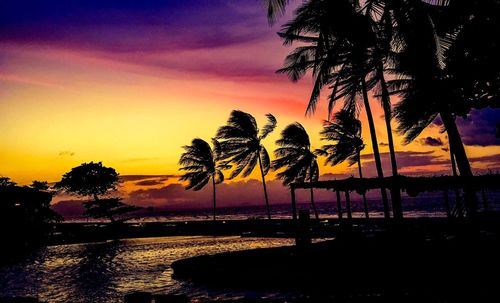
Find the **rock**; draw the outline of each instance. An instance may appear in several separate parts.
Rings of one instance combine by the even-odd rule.
[[[126,295],[125,294],[124,301],[126,303],[151,303],[152,301],[152,297],[151,293],[146,292],[142,292],[138,291],[139,292],[133,292]]]
[[[191,302],[189,298],[188,297],[184,295],[167,294],[165,295],[156,295],[153,297],[155,303],[189,303]]]

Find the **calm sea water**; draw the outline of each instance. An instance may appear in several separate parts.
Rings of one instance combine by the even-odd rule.
[[[163,237],[157,238],[129,239],[96,243],[52,246],[38,249],[23,261],[0,269],[0,296],[34,296],[44,301],[57,303],[68,302],[121,302],[125,293],[138,290],[156,293],[182,293],[193,297],[216,298],[233,298],[247,296],[273,296],[273,294],[252,294],[204,288],[172,279],[171,263],[176,260],[193,256],[248,249],[292,245],[292,240],[230,237]]]

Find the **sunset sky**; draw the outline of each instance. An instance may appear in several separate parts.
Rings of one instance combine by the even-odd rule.
[[[323,101],[314,116],[308,117],[304,114],[312,83],[310,77],[293,84],[284,75],[274,74],[291,48],[284,47],[276,34],[281,25],[268,26],[263,1],[186,0],[182,1],[55,1],[18,1],[1,1],[0,7],[0,174],[22,184],[37,180],[57,181],[67,171],[83,162],[98,161],[113,167],[122,175],[177,175],[181,148],[197,136],[209,141],[219,126],[223,125],[234,108],[252,113],[262,126],[266,112],[274,113],[278,120],[278,128],[264,143],[271,153],[281,130],[289,123],[298,121],[304,125],[312,138],[313,148],[322,146],[318,135],[322,120],[326,118],[326,105]],[[471,113],[477,119],[458,121],[471,162],[477,173],[500,168],[500,141],[493,136],[500,112],[491,109]],[[396,136],[397,150],[401,152],[399,165],[402,173],[441,174],[450,172],[446,135],[441,133],[438,122],[411,145],[401,146],[401,136]],[[381,109],[377,100],[373,99],[372,104],[382,153],[388,151]],[[363,124],[363,133],[367,146],[363,160],[369,166],[372,159],[367,127]],[[337,167],[321,167],[322,173],[351,173],[345,164]],[[290,18],[290,11],[280,22]],[[384,166],[389,165],[386,154]]]

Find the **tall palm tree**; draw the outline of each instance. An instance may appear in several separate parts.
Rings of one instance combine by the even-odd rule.
[[[267,150],[261,143],[275,128],[277,123],[275,117],[271,114],[266,114],[267,122],[262,129],[259,130],[255,118],[249,114],[239,110],[234,110],[231,113],[226,125],[219,128],[215,137],[220,140],[220,144],[223,158],[235,164],[235,168],[228,179],[234,178],[241,173],[243,177],[249,176],[258,162],[261,174],[267,213],[268,218],[271,219],[271,215],[265,179],[270,167],[270,159]]]
[[[284,185],[288,185],[293,182],[304,182],[307,180],[312,183],[318,180],[319,176],[319,169],[315,152],[311,150],[311,146],[308,134],[304,128],[300,123],[296,122],[287,126],[281,133],[281,138],[276,141],[277,148],[274,152],[276,159],[272,161],[271,166],[273,170],[285,169],[276,175],[282,180]],[[314,192],[311,186],[310,191],[311,202],[316,219],[319,219],[318,212],[314,202]]]
[[[378,84],[378,91],[384,112],[385,122],[387,131],[389,152],[390,156],[392,173],[393,176],[398,176],[398,171],[391,122],[392,115],[390,95],[384,73],[384,61],[386,61],[390,50],[392,35],[393,24],[389,10],[385,9],[384,0],[366,0],[362,8],[359,1],[344,1],[344,3],[349,4],[353,7],[356,13],[363,14],[369,19],[370,26],[363,26],[358,28],[357,32],[366,31],[362,36],[368,36],[376,37],[376,43],[370,45],[371,50],[370,54],[372,62],[370,73],[371,77],[370,82]],[[274,23],[278,17],[284,13],[286,7],[290,1],[288,0],[267,0],[267,14],[270,24]],[[391,194],[394,216],[396,218],[401,218],[402,214],[401,198],[399,189],[391,188]],[[336,22],[339,18],[330,18],[331,26],[344,26],[348,31],[354,27],[348,22]],[[343,11],[339,6],[343,6],[342,2],[336,1],[330,1],[336,11]],[[329,109],[333,108],[331,103]],[[313,0],[308,2],[315,2]]]
[[[374,32],[370,30],[371,22],[367,16],[360,13],[359,5],[348,0],[339,1],[317,0],[311,0],[304,3],[297,9],[295,18],[286,24],[280,34],[286,44],[298,42],[306,45],[298,47],[286,57],[285,67],[278,71],[286,74],[295,82],[299,79],[309,70],[313,70],[314,84],[306,113],[314,113],[322,88],[326,86],[331,88],[332,92],[329,98],[329,112],[331,112],[337,100],[343,99],[345,109],[351,112],[358,112],[360,107],[364,106],[368,120],[378,178],[384,178],[383,174],[374,121],[368,97],[368,92],[377,82],[373,77],[365,80],[376,64],[373,53],[376,48],[377,38]],[[386,192],[382,187],[381,192],[384,208],[385,218],[390,218],[388,200]],[[358,98],[361,93],[362,99]]]
[[[319,133],[322,135],[321,140],[332,141],[332,144],[323,145],[322,150],[326,152],[327,157],[325,163],[333,166],[347,160],[350,166],[356,163],[358,164],[359,178],[363,178],[360,155],[365,146],[361,134],[361,122],[350,112],[345,110],[341,110],[334,115],[334,122],[326,121],[325,120],[323,130]],[[366,218],[369,217],[365,191],[363,189],[362,192],[364,208]]]
[[[449,80],[455,77],[446,73],[447,53],[454,43],[464,25],[463,23],[451,27],[448,23],[452,18],[453,9],[448,9],[454,4],[461,7],[457,10],[463,12],[469,10],[463,8],[473,6],[471,1],[460,5],[460,1],[433,1],[413,0],[403,1],[367,0],[367,6],[372,11],[383,11],[389,20],[386,24],[396,24],[392,29],[392,43],[397,51],[393,58],[397,59],[392,70],[398,74],[397,79],[388,82],[388,86],[392,93],[399,94],[402,100],[395,108],[395,116],[399,123],[398,131],[406,135],[405,143],[412,142],[438,115],[440,115],[453,147],[461,175],[471,176],[472,172],[455,121],[455,111],[461,109],[460,98],[456,95],[456,91],[461,91],[465,89],[451,86]],[[466,19],[473,19],[468,15]],[[424,101],[426,106],[421,106]]]
[[[208,143],[201,139],[197,138],[192,140],[191,145],[182,146],[185,151],[180,158],[179,163],[182,167],[179,169],[182,171],[186,171],[180,178],[181,181],[188,181],[187,190],[190,189],[197,191],[201,189],[211,180],[213,188],[213,220],[216,221],[216,184],[221,184],[224,180],[224,176],[222,170],[231,168],[226,162],[221,161],[221,151],[219,143],[215,140],[213,140],[213,144],[214,148],[212,149]]]

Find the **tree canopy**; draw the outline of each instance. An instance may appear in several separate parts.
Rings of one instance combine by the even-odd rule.
[[[81,196],[91,196],[95,197],[107,194],[115,190],[119,182],[119,174],[112,168],[103,166],[101,161],[97,163],[91,162],[89,163],[84,163],[79,166],[72,168],[70,172],[64,174],[62,180],[56,183],[55,187],[63,190],[71,194],[75,194]]]

